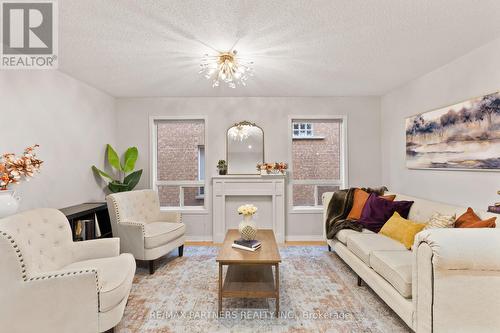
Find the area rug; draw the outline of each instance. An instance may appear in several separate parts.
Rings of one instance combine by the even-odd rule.
[[[282,262],[280,269],[280,319],[272,315],[275,308],[274,300],[265,300],[223,299],[224,317],[217,318],[218,267],[215,261],[218,251],[218,247],[191,246],[184,249],[184,257],[175,257],[176,251],[159,261],[154,275],[149,275],[146,268],[138,267],[129,299],[122,322],[116,327],[115,332],[295,332],[410,332],[410,330],[388,306],[366,286],[357,287],[355,274],[335,253],[326,251],[326,246],[294,246],[280,247]]]

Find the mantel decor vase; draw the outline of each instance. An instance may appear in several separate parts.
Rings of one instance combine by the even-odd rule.
[[[240,222],[239,227],[239,231],[242,239],[247,240],[254,240],[256,236],[257,230],[256,224],[253,220],[253,215],[243,215],[243,220]]]
[[[11,190],[0,190],[0,218],[2,218],[16,213],[19,207],[19,203],[20,199],[19,197],[15,196],[15,192]]]

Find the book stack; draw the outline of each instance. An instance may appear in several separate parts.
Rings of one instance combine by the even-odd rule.
[[[233,248],[250,251],[254,252],[254,251],[258,250],[261,246],[261,242],[257,240],[245,240],[240,238],[240,239],[235,240],[233,244],[232,245]]]

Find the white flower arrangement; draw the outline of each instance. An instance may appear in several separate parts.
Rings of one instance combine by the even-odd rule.
[[[237,209],[239,215],[249,216],[253,215],[257,212],[258,208],[255,206],[251,204],[247,204],[239,207],[238,210]]]

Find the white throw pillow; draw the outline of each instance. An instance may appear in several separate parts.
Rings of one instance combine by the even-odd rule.
[[[434,213],[430,218],[427,223],[426,227],[423,229],[444,228],[453,228],[455,224],[456,218],[456,214],[452,215],[443,215],[439,213]]]

